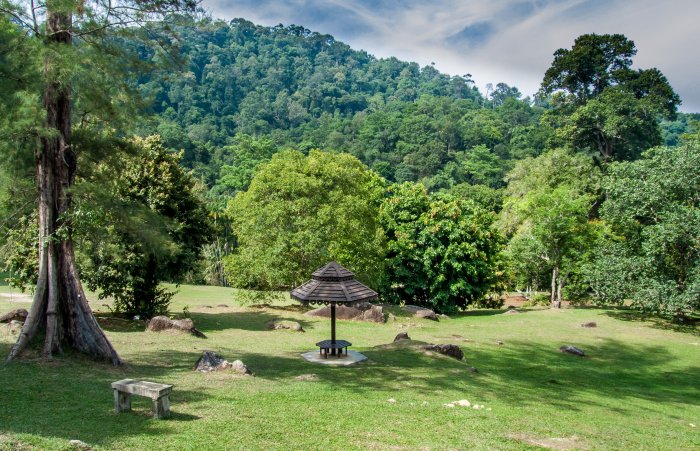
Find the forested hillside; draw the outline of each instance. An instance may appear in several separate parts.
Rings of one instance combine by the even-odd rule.
[[[423,67],[394,58],[378,59],[335,40],[332,36],[320,34],[296,25],[263,27],[239,18],[228,23],[210,19],[198,21],[184,18],[175,26],[185,63],[181,70],[156,73],[141,79],[140,90],[149,98],[156,123],[141,132],[160,134],[166,147],[185,150],[183,164],[195,169],[216,195],[232,194],[246,187],[256,163],[268,160],[279,149],[290,147],[306,152],[313,148],[351,153],[389,181],[421,181],[431,190],[449,189],[461,184],[503,188],[505,175],[518,159],[540,155],[544,149],[561,143],[552,131],[558,124],[540,119],[544,111],[551,109],[551,100],[542,95],[538,102],[522,96],[518,89],[499,82],[482,95],[468,75],[451,77],[430,66]],[[678,144],[679,136],[691,129],[688,120],[694,117],[683,114],[662,123],[663,141],[670,146]],[[147,59],[163,56],[145,51]]]
[[[181,72],[156,75],[142,81],[141,89],[151,100],[158,123],[151,131],[159,132],[167,146],[185,149],[184,163],[196,169],[211,186],[217,184],[222,166],[234,164],[234,150],[223,146],[236,144],[235,135],[240,134],[269,138],[276,147],[294,147],[304,151],[314,148],[352,153],[391,181],[431,179],[428,186],[444,187],[467,180],[499,186],[509,159],[540,154],[547,134],[537,127],[541,110],[520,98],[518,90],[500,83],[487,99],[479,93],[469,76],[448,76],[430,66],[422,67],[393,58],[379,59],[334,40],[331,36],[318,34],[298,26],[261,27],[239,18],[227,24],[220,21],[186,22],[176,28],[183,44],[181,50],[189,65]],[[473,158],[463,152],[480,145]],[[487,166],[480,174],[478,166]]]

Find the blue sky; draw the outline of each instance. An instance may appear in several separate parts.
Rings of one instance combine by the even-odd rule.
[[[700,0],[408,0],[203,0],[202,6],[215,17],[225,19],[241,17],[261,25],[296,24],[321,33],[327,33],[357,49],[362,49],[378,57],[394,56],[423,65],[434,63],[437,69],[453,75],[471,74],[483,93],[485,84],[503,82],[517,86],[524,94],[531,95],[536,91],[556,49],[571,47],[575,38],[584,33],[623,33],[637,44],[638,53],[634,60],[636,68],[656,67],[664,73],[683,100],[682,111],[700,113],[700,91],[697,80],[700,73],[700,26],[696,23],[700,17]]]

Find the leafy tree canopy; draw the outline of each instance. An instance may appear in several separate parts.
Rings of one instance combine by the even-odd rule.
[[[494,215],[471,202],[447,195],[429,195],[421,184],[404,183],[390,187],[389,196],[382,205],[380,220],[387,237],[387,271],[386,282],[382,292],[388,300],[397,303],[403,302],[429,307],[441,312],[453,312],[481,299],[496,282],[501,244],[501,237],[493,228]]]
[[[166,312],[172,293],[158,286],[161,281],[176,281],[196,266],[203,245],[211,239],[212,229],[202,194],[202,188],[190,174],[179,163],[183,155],[170,153],[162,145],[158,135],[145,138],[134,138],[135,154],[121,162],[119,174],[114,178],[114,168],[104,165],[96,169],[93,182],[77,188],[82,192],[96,194],[105,189],[96,187],[94,182],[103,182],[108,175],[112,175],[105,198],[109,203],[89,212],[89,221],[80,225],[81,254],[87,257],[81,260],[81,272],[89,288],[98,292],[100,298],[113,297],[115,310],[126,315],[136,314],[149,317]]]
[[[688,137],[682,146],[675,148],[657,148],[646,152],[641,160],[614,164],[610,166],[610,176],[605,182],[606,200],[601,210],[602,218],[610,223],[617,238],[600,246],[595,264],[589,266],[588,275],[596,297],[601,301],[619,303],[629,299],[642,309],[677,316],[682,316],[698,311],[700,307],[700,178],[697,169],[700,165],[700,140],[697,135]]]
[[[238,193],[228,206],[227,213],[232,222],[239,247],[225,261],[226,274],[230,283],[235,287],[262,289],[282,289],[297,285],[308,279],[313,271],[333,259],[353,271],[362,281],[376,288],[383,271],[384,238],[377,222],[379,205],[384,193],[384,181],[351,155],[312,150],[307,157],[297,151],[287,150],[275,154],[270,162],[261,165],[253,178],[248,191]]]
[[[603,161],[637,159],[643,150],[661,144],[661,135],[658,123],[658,117],[674,118],[680,99],[661,72],[657,68],[632,70],[632,57],[637,53],[634,43],[621,34],[608,35],[586,34],[577,38],[571,49],[560,49],[555,52],[554,59],[543,80],[541,90],[546,96],[555,93],[553,99],[554,112],[544,116],[545,124],[558,130],[556,143],[568,144],[577,150],[598,155]]]
[[[586,34],[577,37],[571,49],[558,49],[554,54],[554,59],[550,68],[546,71],[542,84],[542,89],[545,94],[551,94],[559,89],[574,96],[578,104],[583,104],[589,99],[598,96],[609,86],[619,84],[628,77],[633,57],[637,51],[634,43],[621,34],[608,35]]]

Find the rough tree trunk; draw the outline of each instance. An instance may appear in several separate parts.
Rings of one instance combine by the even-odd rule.
[[[62,352],[62,346],[72,347],[97,359],[108,361],[116,365],[121,364],[119,357],[99,326],[88,304],[78,276],[71,236],[72,226],[64,214],[70,209],[71,197],[68,190],[74,181],[76,172],[76,157],[71,145],[71,112],[70,89],[64,82],[56,81],[55,61],[48,55],[45,61],[45,72],[46,82],[43,101],[46,112],[46,127],[54,133],[42,138],[40,151],[36,155],[36,175],[39,194],[39,229],[40,239],[38,280],[31,309],[16,343],[11,350],[7,360],[13,359],[21,353],[40,331],[45,330],[43,353],[49,358],[56,352]],[[49,3],[47,7],[46,40],[50,46],[72,45],[72,37],[70,32],[72,21],[69,14],[52,11]]]

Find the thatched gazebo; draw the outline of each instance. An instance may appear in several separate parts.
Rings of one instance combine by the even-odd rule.
[[[336,340],[336,305],[341,303],[349,306],[359,303],[377,299],[378,294],[374,291],[358,281],[354,280],[354,274],[333,261],[312,273],[312,279],[292,291],[290,296],[305,305],[318,304],[330,305],[331,311],[331,339],[322,341],[316,344],[320,348],[320,352],[325,358],[329,353],[334,356],[342,357],[344,348],[347,357],[347,348],[351,343],[344,340]]]

